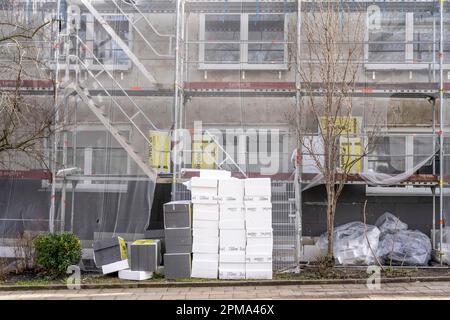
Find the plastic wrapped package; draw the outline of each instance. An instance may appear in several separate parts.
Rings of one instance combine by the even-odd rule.
[[[377,252],[380,232],[376,226],[366,225],[361,222],[352,222],[334,228],[334,242],[333,246],[334,254],[337,263],[344,265],[355,265],[362,264],[367,265],[374,264],[376,260],[373,254]],[[326,232],[319,239],[316,245],[318,246],[322,253],[326,253],[328,241]]]
[[[396,232],[383,232],[380,237],[377,254],[387,265],[427,265],[430,259],[432,249],[430,240],[426,235],[419,231],[407,230],[400,230]]]
[[[401,230],[405,230],[409,229],[407,224],[402,222],[401,220],[391,213],[387,212],[386,212],[378,218],[375,224],[379,229],[381,233],[386,232],[395,232]]]

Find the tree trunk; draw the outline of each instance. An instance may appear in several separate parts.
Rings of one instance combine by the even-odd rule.
[[[327,196],[327,232],[328,245],[327,250],[327,256],[326,258],[327,262],[330,266],[334,265],[334,252],[333,248],[334,244],[334,239],[333,235],[334,231],[334,225],[335,203],[335,193],[334,186],[328,189]]]

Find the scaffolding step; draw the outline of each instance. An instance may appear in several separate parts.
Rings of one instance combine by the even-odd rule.
[[[105,127],[117,141],[124,149],[130,157],[139,167],[152,181],[156,181],[157,175],[156,171],[148,166],[140,157],[137,151],[133,147],[128,139],[126,139],[121,135],[119,130],[112,124],[110,120],[102,109],[102,106],[95,103],[90,97],[86,95],[86,90],[81,89],[81,87],[75,85],[75,89],[79,96],[82,100],[91,110]]]

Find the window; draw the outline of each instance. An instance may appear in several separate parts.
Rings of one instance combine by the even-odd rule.
[[[401,62],[405,62],[406,20],[406,16],[404,12],[399,12],[381,11],[381,27],[378,29],[374,29],[368,30],[368,42],[369,40],[367,57],[369,62],[372,63]]]
[[[202,14],[200,18],[200,24],[199,69],[212,69],[283,70],[287,69],[287,32],[285,15],[281,14]]]
[[[124,51],[119,47],[114,39],[109,35],[98,21],[90,14],[81,14],[80,26],[78,33],[79,40],[74,33],[70,40],[71,42],[69,50],[69,54],[78,56],[89,69],[94,70],[103,70],[101,64],[108,70],[127,70],[131,68],[131,61]],[[119,37],[131,48],[132,40],[132,27],[129,21],[125,16],[118,14],[103,14],[102,16]],[[66,53],[63,45],[59,52],[63,55]],[[54,58],[54,53],[50,52],[50,59]],[[71,62],[70,68],[74,68],[76,64]],[[66,67],[63,64],[62,68]]]
[[[436,12],[434,15],[430,12],[401,12],[381,11],[381,28],[377,29],[373,28],[367,31],[368,44],[366,45],[365,56],[367,62],[366,69],[383,69],[428,70],[433,62],[439,63],[438,52],[439,52],[440,28],[439,16]],[[446,64],[444,68],[448,69],[450,60],[450,42],[444,39],[444,60]],[[450,21],[450,14],[445,12],[444,21],[444,35],[450,33],[450,24],[446,21]],[[435,56],[433,52],[437,52]]]
[[[77,191],[101,192],[108,191],[114,192],[126,191],[128,185],[123,181],[103,178],[107,175],[112,176],[124,176],[130,174],[130,163],[129,158],[126,152],[118,143],[110,133],[100,126],[94,125],[79,125],[75,131],[68,132],[67,141],[67,163],[66,167],[77,167],[81,169],[81,174],[87,176],[89,179],[80,180],[76,187]],[[58,149],[57,160],[58,169],[62,169],[63,157],[62,140]],[[118,126],[122,136],[129,136],[130,132],[129,128],[125,126]],[[69,182],[68,187],[72,187]],[[98,179],[94,176],[99,176]]]
[[[433,154],[433,138],[431,134],[390,134],[392,135],[372,138],[369,144],[368,152],[369,152],[367,159],[365,159],[367,168],[375,172],[396,175],[412,169]],[[417,195],[431,195],[430,188],[426,188],[419,186],[372,186],[366,185],[366,194],[379,196],[384,195],[391,195],[410,193]],[[422,167],[418,169],[418,172],[431,174],[433,161],[431,160]]]

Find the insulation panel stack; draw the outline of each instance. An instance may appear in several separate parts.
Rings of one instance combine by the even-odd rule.
[[[165,246],[166,251],[164,255],[165,277],[168,279],[172,279],[189,278],[191,273],[192,236],[192,206],[190,201],[175,201],[164,204],[164,218]]]
[[[193,177],[191,180],[191,199],[193,206],[193,250],[192,271],[191,276],[194,278],[212,278],[214,279],[218,277],[219,245],[219,206],[217,201],[218,179],[213,177]]]
[[[243,201],[244,197],[244,180],[232,178],[219,180],[218,185],[219,217],[219,227],[220,239],[219,244],[220,248],[219,255],[219,279],[245,279],[245,253],[246,241],[245,222],[244,205]]]
[[[270,178],[252,178],[244,180],[244,187],[245,191],[244,200],[245,213],[246,235],[246,279],[272,279],[273,268],[272,263],[273,240],[272,219],[271,186],[271,182]]]

